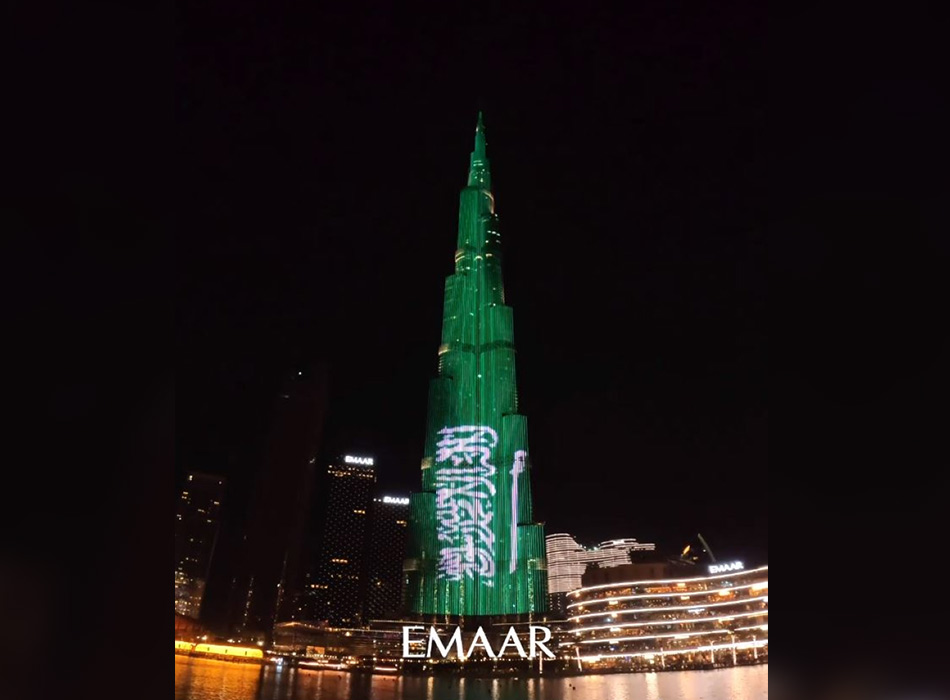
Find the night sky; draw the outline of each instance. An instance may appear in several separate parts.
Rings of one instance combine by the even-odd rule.
[[[470,2],[462,14],[374,3],[276,3],[213,0],[153,13],[138,4],[26,5],[13,33],[6,106],[8,195],[5,338],[11,455],[5,477],[9,537],[0,555],[6,589],[11,697],[39,696],[62,676],[73,695],[83,679],[101,695],[104,657],[116,688],[140,687],[143,648],[152,643],[168,659],[162,636],[128,634],[167,625],[173,487],[189,469],[228,476],[224,546],[217,550],[207,597],[223,600],[240,533],[282,376],[318,360],[331,363],[333,389],[321,463],[342,451],[374,455],[386,491],[407,491],[418,484],[429,378],[436,372],[444,278],[452,272],[459,189],[464,185],[477,111],[483,109],[504,247],[507,300],[514,310],[520,396],[529,424],[535,512],[551,532],[568,531],[587,543],[630,535],[675,551],[701,531],[719,558],[768,561],[768,499],[780,509],[779,548],[790,584],[783,635],[801,634],[799,656],[835,671],[844,656],[884,672],[945,675],[943,659],[926,665],[935,612],[898,588],[918,571],[938,582],[945,548],[947,395],[948,128],[943,26],[910,4],[823,7],[796,18],[766,18],[762,3],[626,2],[622,14],[557,2],[532,15]],[[52,654],[65,672],[42,673]],[[76,640],[106,630],[98,646]]]
[[[507,303],[514,309],[521,409],[529,418],[535,513],[551,532],[570,532],[587,544],[620,536],[656,542],[672,554],[701,531],[718,557],[767,562],[767,450],[763,129],[760,16],[757,11],[637,3],[623,16],[591,20],[486,13],[455,16],[399,13],[383,2],[369,15],[305,4],[293,7],[236,5],[230,13],[195,5],[179,9],[177,113],[182,160],[177,178],[178,273],[177,479],[188,469],[223,474],[231,480],[231,523],[239,521],[249,482],[259,466],[272,400],[285,373],[320,359],[330,363],[332,390],[322,461],[342,452],[376,456],[381,486],[394,493],[417,489],[429,379],[436,372],[444,278],[453,272],[459,189],[464,187],[477,112],[484,109],[494,191],[501,223]]]

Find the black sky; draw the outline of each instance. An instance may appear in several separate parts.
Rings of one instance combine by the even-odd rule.
[[[227,6],[180,6],[176,101],[181,164],[176,176],[179,280],[176,474],[189,470],[224,473],[235,483],[235,510],[258,460],[272,397],[284,372],[321,358],[331,363],[333,391],[324,457],[342,451],[376,455],[382,484],[397,491],[416,487],[422,447],[428,379],[435,373],[444,278],[452,272],[459,190],[464,184],[477,110],[483,108],[504,248],[507,302],[514,308],[520,395],[529,424],[536,515],[551,532],[569,531],[588,543],[628,535],[674,548],[701,531],[718,555],[767,561],[767,451],[763,130],[762,17],[753,6],[681,7],[667,3],[636,3],[623,16],[582,18],[551,14],[406,14],[383,2],[367,14],[341,7],[251,5],[244,0]]]
[[[785,569],[797,578],[785,609],[824,626],[787,624],[784,633],[802,633],[797,656],[835,672],[847,656],[860,673],[873,667],[919,678],[942,672],[944,662],[924,663],[934,619],[913,605],[881,605],[881,585],[851,586],[847,601],[808,581],[892,580],[894,574],[938,570],[945,500],[947,359],[946,324],[948,109],[942,27],[926,4],[827,6],[768,18],[761,3],[624,3],[622,14],[551,2],[533,16],[474,2],[459,14],[387,4],[208,2],[178,4],[173,18],[135,3],[24,4],[14,19],[5,104],[7,193],[5,319],[11,446],[3,581],[13,584],[9,622],[16,697],[51,696],[56,674],[23,673],[78,638],[75,654],[57,656],[73,693],[84,678],[101,694],[100,658],[136,655],[109,668],[138,686],[145,638],[122,646],[132,614],[142,630],[151,611],[158,630],[167,611],[171,489],[166,485],[174,410],[175,479],[191,468],[229,476],[228,528],[238,528],[281,375],[320,357],[333,362],[335,390],[325,452],[352,449],[376,454],[387,488],[414,488],[422,443],[427,379],[435,372],[443,278],[451,272],[458,206],[477,108],[485,110],[519,356],[520,394],[530,422],[536,513],[553,529],[573,532],[587,542],[629,534],[673,547],[700,530],[720,556],[767,556],[767,479],[775,483]],[[769,413],[765,409],[766,270],[768,274]],[[177,334],[171,332],[168,280],[175,282]],[[176,259],[167,260],[166,228],[174,230]],[[173,382],[166,342],[177,339]]]

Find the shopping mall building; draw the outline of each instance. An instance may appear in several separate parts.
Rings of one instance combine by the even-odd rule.
[[[687,572],[669,564],[632,564],[606,569],[589,569],[584,578],[584,585],[568,594],[568,620],[559,643],[559,657],[573,659],[579,672],[696,668],[768,662],[768,565],[745,568],[742,561],[704,565],[702,575],[691,566]]]

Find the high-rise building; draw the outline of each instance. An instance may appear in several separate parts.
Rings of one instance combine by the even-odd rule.
[[[501,261],[501,241],[492,193],[484,127],[479,113],[466,188],[461,191],[455,270],[445,282],[443,325],[437,376],[430,385],[428,422],[422,467],[422,489],[411,496],[410,539],[406,565],[411,612],[441,615],[497,615],[542,612],[548,608],[543,525],[533,521],[530,484],[531,464],[527,436],[527,418],[518,411],[512,308],[505,303]]]
[[[292,618],[303,588],[305,568],[302,559],[306,546],[305,527],[309,519],[316,466],[316,457],[322,435],[327,403],[328,382],[326,368],[320,364],[291,373],[276,398],[275,414],[266,455],[255,489],[243,548],[244,559],[232,589],[231,608],[231,625],[235,633],[261,636],[270,639],[276,620]]]
[[[629,538],[609,540],[592,547],[586,547],[579,544],[571,534],[558,533],[546,536],[546,548],[548,568],[548,587],[551,609],[562,614],[566,612],[566,593],[581,587],[583,574],[589,565],[593,564],[601,568],[607,568],[630,564],[632,552],[655,551],[655,544],[639,542],[635,539]]]
[[[315,602],[310,614],[319,620],[325,620],[335,626],[350,626],[362,624],[363,616],[366,538],[376,477],[373,457],[345,455],[328,466],[326,484],[326,508],[323,516],[322,539],[315,572],[310,584],[315,593],[311,596]]]
[[[396,615],[404,605],[404,577],[403,568],[408,530],[409,508],[410,498],[406,496],[383,495],[373,498],[370,526],[366,550],[365,610],[364,621]]]
[[[175,609],[177,613],[198,620],[220,525],[220,517],[225,487],[225,478],[218,476],[192,472],[187,474],[185,485],[182,489],[177,507],[175,529]]]

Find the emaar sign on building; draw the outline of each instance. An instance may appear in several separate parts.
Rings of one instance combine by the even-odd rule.
[[[719,564],[713,564],[708,566],[709,573],[712,574],[724,573],[732,571],[743,570],[745,565],[740,561]]]

